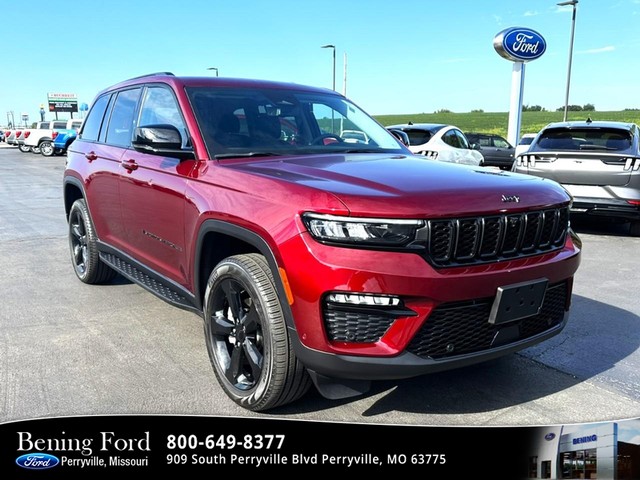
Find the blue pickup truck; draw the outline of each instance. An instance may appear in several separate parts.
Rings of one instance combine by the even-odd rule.
[[[69,146],[76,138],[82,122],[78,122],[76,127],[75,123],[74,128],[70,128],[57,131],[49,147],[48,145],[40,149],[40,153],[45,156],[62,155],[66,154],[66,152]]]

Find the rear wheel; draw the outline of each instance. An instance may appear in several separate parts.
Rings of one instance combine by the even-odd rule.
[[[23,145],[25,144],[20,144],[19,146],[19,150],[23,153],[27,153],[31,151],[31,147],[29,146]]]
[[[40,153],[40,149],[39,146],[32,146],[31,148],[30,146],[30,151],[35,154],[39,154]]]
[[[47,156],[48,157],[54,155],[55,151],[55,149],[53,145],[50,141],[42,141],[39,147],[40,151],[40,152],[43,156]]]
[[[262,411],[292,402],[304,395],[311,385],[309,376],[294,354],[271,271],[262,255],[255,254],[244,254],[226,258],[217,265],[210,276],[205,293],[204,303],[206,344],[215,373],[222,388],[231,399],[242,407],[255,411]]]
[[[633,236],[640,237],[640,221],[632,221],[630,225],[630,234]]]
[[[89,215],[85,200],[81,198],[74,202],[69,213],[68,230],[69,242],[71,257],[75,272],[78,278],[83,282],[89,284],[103,283],[112,279],[117,273],[100,259],[97,244],[97,239],[94,228]]]

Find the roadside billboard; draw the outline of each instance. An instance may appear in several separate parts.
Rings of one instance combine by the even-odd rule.
[[[47,95],[49,112],[78,112],[78,102],[76,94],[66,93],[48,93]]]

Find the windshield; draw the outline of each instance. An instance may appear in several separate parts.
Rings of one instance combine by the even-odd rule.
[[[543,132],[537,142],[537,147],[541,149],[552,150],[595,150],[618,151],[626,150],[630,148],[632,144],[631,132],[627,130],[616,128],[574,128],[570,129],[562,128],[555,128],[549,129]]]
[[[395,137],[368,115],[344,98],[335,94],[312,93],[283,90],[248,88],[190,87],[187,91],[211,158],[223,158],[268,155],[299,155],[332,152],[342,153],[353,152],[408,153]]]

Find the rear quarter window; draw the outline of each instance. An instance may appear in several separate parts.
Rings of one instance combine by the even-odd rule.
[[[109,99],[109,95],[104,95],[97,99],[89,112],[87,118],[85,119],[80,138],[90,141],[97,141]]]

